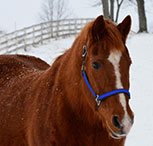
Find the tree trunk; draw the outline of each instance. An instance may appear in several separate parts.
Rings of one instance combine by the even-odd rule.
[[[101,2],[103,6],[103,12],[104,16],[106,19],[110,18],[109,11],[109,5],[108,0],[101,0]]]
[[[137,32],[147,32],[147,21],[145,11],[144,0],[136,0],[137,2],[138,8],[139,22],[139,31]]]
[[[114,20],[114,0],[110,0],[110,17],[113,22]]]
[[[115,0],[117,1],[117,6],[116,17],[115,22],[117,23],[119,15],[120,8],[124,0],[121,0],[119,3],[119,0]]]

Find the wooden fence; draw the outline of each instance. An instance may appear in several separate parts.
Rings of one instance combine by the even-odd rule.
[[[80,31],[84,25],[88,22],[92,20],[91,18],[83,18],[81,19],[71,19],[63,20],[48,22],[43,23],[35,25],[18,30],[11,33],[10,33],[0,36],[0,50],[1,54],[4,53],[9,53],[22,49],[26,50],[27,47],[36,45],[43,44],[47,41],[51,39],[68,36],[75,35],[80,32]]]

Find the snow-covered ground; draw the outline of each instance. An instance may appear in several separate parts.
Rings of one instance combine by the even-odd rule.
[[[131,70],[131,91],[132,95],[131,104],[134,110],[135,114],[135,123],[131,132],[129,135],[127,142],[127,146],[153,146],[153,34],[140,34],[134,36],[128,40],[128,45],[131,55],[133,62]]]
[[[132,107],[135,114],[135,122],[133,127],[128,137],[126,142],[126,146],[153,146],[153,34],[141,34],[137,35],[134,35],[129,38],[127,42],[127,45],[129,49],[131,55],[132,61],[133,62],[131,68],[131,86],[130,90],[131,90],[132,97],[130,102]],[[45,60],[49,63],[53,62],[54,59],[65,50],[70,47],[74,39],[74,37],[70,37],[72,38],[57,40],[59,41],[53,41],[46,45],[36,48],[32,48],[27,52],[21,51],[17,53],[20,53],[37,56]]]

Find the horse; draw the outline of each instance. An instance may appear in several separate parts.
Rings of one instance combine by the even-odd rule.
[[[134,115],[129,105],[130,94],[129,89],[129,73],[131,62],[131,60],[128,49],[126,46],[126,42],[131,26],[131,18],[128,14],[121,23],[116,24],[100,15],[94,20],[88,23],[77,36],[72,45],[72,46],[56,59],[52,65],[47,64],[46,62],[36,57],[20,55],[1,55],[0,58],[0,146],[94,146],[124,146],[126,138],[133,124],[134,119]]]

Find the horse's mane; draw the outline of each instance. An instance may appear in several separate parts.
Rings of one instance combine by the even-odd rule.
[[[106,44],[109,44],[109,48],[105,48],[107,49],[111,49],[110,51],[116,50],[121,51],[123,51],[124,45],[122,40],[122,36],[116,25],[116,24],[109,20],[105,20],[105,29],[102,35],[103,37],[99,39],[96,40],[98,42],[102,42],[100,43],[104,46],[106,46]],[[95,43],[95,41],[94,37],[92,33],[92,30],[94,26],[95,21],[91,21],[93,22],[89,22],[82,30],[78,35],[72,46],[72,48],[76,48],[78,52],[79,47],[77,46],[82,46],[86,44],[88,46],[89,46],[94,43]],[[81,47],[80,49],[82,49]],[[81,44],[83,45],[80,45]],[[81,50],[80,51],[81,53]]]

